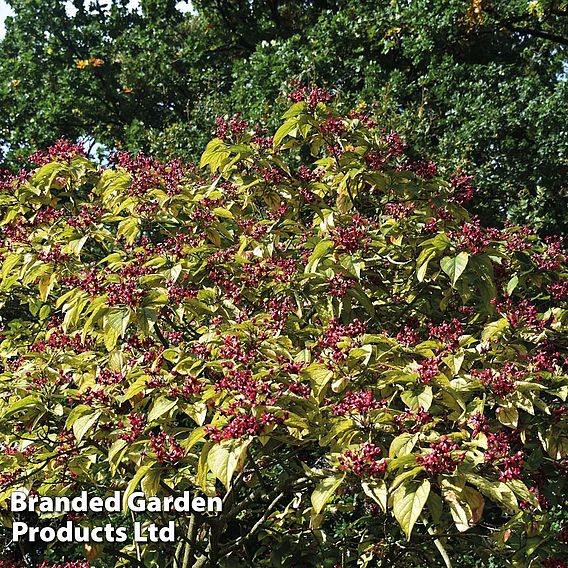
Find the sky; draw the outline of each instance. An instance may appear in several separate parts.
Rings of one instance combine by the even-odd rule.
[[[4,26],[4,22],[7,16],[14,15],[10,8],[6,3],[5,0],[0,0],[0,37],[1,39],[4,35],[5,30]],[[190,1],[180,1],[177,5],[178,9],[183,12],[191,11],[192,7]],[[134,8],[138,5],[138,0],[131,0],[130,6]]]
[[[3,37],[4,33],[4,22],[6,17],[13,14],[10,9],[7,5],[4,0],[0,0],[0,38]]]

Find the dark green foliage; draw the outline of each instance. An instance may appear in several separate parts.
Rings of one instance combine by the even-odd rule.
[[[193,12],[180,13],[174,0],[143,0],[138,11],[129,11],[124,0],[114,1],[110,10],[102,0],[85,9],[81,0],[75,0],[76,15],[67,15],[63,0],[9,0],[16,17],[8,20],[6,36],[0,46],[0,139],[5,142],[7,164],[14,164],[16,155],[51,143],[61,136],[85,136],[110,148],[118,147],[194,159],[210,135],[217,116],[238,111],[255,120],[272,115],[291,77],[337,89],[346,107],[364,101],[372,105],[385,127],[402,131],[418,153],[432,158],[450,171],[460,166],[475,177],[480,188],[476,207],[486,222],[499,222],[505,215],[517,222],[529,222],[545,232],[566,231],[566,189],[568,134],[565,125],[568,94],[565,72],[568,31],[566,3],[558,1],[498,0],[431,0],[378,2],[369,0],[253,1],[196,0]]]

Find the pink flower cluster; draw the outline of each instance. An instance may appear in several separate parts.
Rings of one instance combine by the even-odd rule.
[[[214,426],[209,426],[205,427],[205,431],[211,438],[214,442],[220,442],[223,440],[236,439],[248,436],[257,436],[261,434],[267,426],[274,424],[283,424],[285,417],[278,417],[265,411],[260,418],[250,414],[237,414],[221,429]]]
[[[348,349],[342,349],[338,344],[345,338],[353,338],[366,332],[367,327],[366,324],[357,319],[346,325],[340,323],[337,318],[332,318],[322,338],[317,341],[316,346],[323,349],[330,349],[333,360],[338,361],[346,358],[348,353]]]
[[[124,382],[124,376],[119,372],[106,369],[100,370],[95,379],[97,384],[109,386],[118,384]]]
[[[157,435],[152,432],[151,431],[150,436],[149,444],[155,455],[158,462],[167,464],[174,465],[184,458],[185,452],[174,437],[164,432],[161,432]]]
[[[480,371],[472,370],[471,373],[472,377],[478,378],[483,384],[487,388],[497,395],[503,397],[508,395],[516,390],[516,380],[523,380],[526,376],[526,371],[518,369],[513,363],[506,363],[501,370],[489,369],[485,369]]]
[[[110,402],[110,396],[105,390],[99,389],[93,389],[92,387],[88,387],[84,392],[79,394],[77,400],[82,403],[89,406],[93,405],[94,403],[98,403],[102,405],[108,405]]]
[[[472,414],[468,420],[468,425],[472,427],[472,437],[476,437],[480,433],[485,433],[485,434],[489,432],[489,423],[488,419],[479,412],[475,412],[477,413]]]
[[[331,232],[331,239],[336,247],[341,248],[348,252],[363,251],[367,250],[370,239],[367,235],[369,224],[369,220],[359,215],[353,215],[351,224],[347,226],[338,226],[333,228]]]
[[[181,398],[187,400],[191,400],[194,395],[201,393],[203,389],[203,385],[197,377],[189,376],[185,378],[185,379],[181,387],[175,386],[170,387],[168,392],[168,396]]]
[[[389,162],[403,155],[407,147],[407,145],[400,135],[394,132],[390,132],[382,137],[380,143],[381,149],[371,152],[364,157],[364,160],[369,167],[376,170],[381,171],[385,170],[389,166]]]
[[[106,290],[108,297],[107,303],[111,306],[122,305],[133,307],[138,306],[141,302],[145,295],[145,291],[141,289],[136,278],[131,276],[126,276],[119,282],[111,282],[106,285]]]
[[[38,565],[38,568],[90,568],[91,564],[87,561],[74,561],[62,563],[53,563],[48,561],[44,561]]]
[[[568,299],[568,279],[561,279],[557,282],[551,283],[548,287],[548,291],[549,291],[553,299],[557,300],[561,300]]]
[[[234,140],[241,134],[249,129],[249,125],[247,121],[241,118],[240,114],[238,112],[229,119],[223,117],[219,117],[216,122],[217,128],[215,132],[215,136],[220,139],[223,140],[230,138]]]
[[[430,384],[432,380],[439,372],[439,359],[436,357],[431,357],[425,359],[419,363],[418,368],[419,382],[425,384]]]
[[[528,300],[522,300],[516,303],[510,298],[506,298],[502,302],[495,299],[491,301],[495,306],[497,311],[502,315],[506,317],[511,327],[516,328],[520,327],[524,324],[525,326],[540,329],[546,327],[552,320],[543,320],[539,318],[539,312],[537,307]]]
[[[533,257],[536,265],[539,269],[549,271],[558,270],[566,261],[566,251],[564,250],[560,239],[552,237],[547,237],[546,240],[547,246],[544,252]]]
[[[514,446],[518,447],[518,436],[514,433],[508,434],[504,432],[498,432],[497,434],[489,433],[487,436],[487,443],[488,447],[484,454],[485,461],[492,464],[498,468],[500,481],[507,481],[520,478],[522,473],[524,454],[522,450],[515,451]]]
[[[403,432],[414,433],[419,431],[423,425],[427,424],[433,421],[431,416],[420,404],[418,408],[415,412],[407,408],[405,411],[393,416],[393,421],[397,432]]]
[[[408,321],[397,334],[396,338],[399,343],[406,347],[417,345],[421,340],[417,330],[418,325],[420,324],[416,321]]]
[[[65,262],[69,260],[69,255],[61,252],[61,245],[56,245],[50,250],[43,250],[38,252],[38,259],[44,262]]]
[[[119,433],[118,438],[127,441],[128,443],[132,443],[144,432],[146,425],[146,419],[141,415],[132,411],[128,416],[129,427],[126,431]],[[125,428],[124,424],[122,421],[117,424],[117,428],[121,429]]]
[[[338,459],[341,469],[350,472],[359,477],[379,477],[383,476],[387,468],[387,463],[385,459],[380,457],[382,453],[381,447],[374,445],[370,441],[362,444],[358,450],[346,450]]]
[[[458,230],[449,232],[450,238],[454,240],[458,249],[459,250],[468,252],[472,254],[481,254],[491,245],[492,239],[500,238],[500,231],[497,229],[487,229],[481,226],[479,219],[474,219],[470,222],[464,222]]]
[[[329,287],[329,294],[334,297],[340,298],[344,296],[347,292],[355,283],[354,279],[341,273],[337,273],[332,277],[328,278],[327,283]]]
[[[455,452],[459,449],[459,445],[446,436],[441,436],[438,442],[429,443],[430,451],[427,453],[416,457],[416,462],[424,467],[425,471],[430,475],[435,475],[443,473],[450,473],[454,472],[458,465],[463,461],[465,454],[456,454]]]
[[[473,176],[463,175],[459,169],[457,173],[452,173],[450,177],[450,184],[454,191],[454,193],[451,200],[461,205],[463,205],[468,202],[473,198],[475,191],[473,185]]]
[[[164,189],[168,195],[176,195],[180,193],[181,189],[181,183],[187,174],[189,169],[193,167],[191,164],[185,166],[180,160],[172,160],[165,163],[140,153],[135,156],[130,155],[126,152],[118,152],[112,157],[112,161],[129,173],[131,177],[131,184],[127,191],[132,195],[140,197],[147,193],[150,189]]]
[[[333,97],[329,91],[323,88],[303,86],[298,82],[291,82],[291,86],[297,88],[289,94],[290,100],[295,103],[305,101],[311,110],[315,109],[318,103],[327,103],[331,101]]]
[[[374,393],[371,390],[355,392],[347,391],[342,401],[333,405],[333,413],[338,416],[345,416],[346,414],[361,415],[365,415],[374,410],[382,408],[386,406],[386,400],[379,401],[375,399]]]
[[[404,219],[408,218],[416,209],[416,205],[412,203],[393,202],[387,203],[384,207],[384,213],[388,215],[397,220]]]
[[[424,161],[420,160],[415,162],[408,162],[400,166],[398,169],[402,171],[408,171],[412,172],[426,180],[431,180],[437,175],[438,171],[437,165],[431,161]]]
[[[323,170],[319,169],[311,169],[305,165],[302,164],[297,171],[296,174],[297,179],[302,182],[312,182],[319,181],[322,176]]]
[[[454,349],[459,346],[459,339],[463,333],[463,327],[461,323],[456,317],[449,321],[444,321],[437,325],[428,322],[429,336],[430,339],[437,339],[444,343],[450,349]]]
[[[86,155],[84,148],[80,145],[72,142],[64,138],[60,138],[55,144],[44,151],[38,151],[30,155],[28,159],[34,165],[39,167],[54,161],[70,161],[73,157]]]
[[[344,121],[334,116],[329,116],[325,122],[319,127],[320,131],[324,134],[332,134],[338,136],[342,134],[346,131],[346,126]]]
[[[227,374],[222,376],[215,384],[215,390],[218,392],[223,390],[231,392],[240,397],[240,399],[250,405],[257,405],[260,401],[267,402],[267,396],[270,403],[275,401],[269,396],[273,393],[269,383],[258,380],[253,377],[252,372],[248,369],[237,370],[232,368],[227,368]]]
[[[95,204],[83,204],[78,214],[78,215],[72,217],[67,220],[67,224],[72,227],[83,230],[91,226],[100,219],[105,212],[103,208]]]
[[[91,348],[89,341],[87,340],[83,342],[80,334],[68,335],[61,328],[52,330],[47,340],[41,339],[37,340],[29,349],[33,352],[42,352],[48,349],[61,349],[65,351],[73,351],[77,353],[82,353],[87,351]]]

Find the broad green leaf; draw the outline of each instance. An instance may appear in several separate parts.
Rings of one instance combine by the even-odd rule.
[[[187,451],[188,451],[197,443],[203,440],[205,436],[205,426],[200,426],[193,430],[188,438],[181,443],[182,447]]]
[[[444,499],[449,506],[456,527],[459,532],[464,532],[480,521],[483,511],[485,502],[483,496],[477,491],[471,487],[466,486],[461,489],[450,485],[446,485],[442,481],[442,492]]]
[[[207,460],[208,465],[211,471],[221,482],[229,490],[232,478],[235,472],[241,471],[244,466],[246,459],[247,449],[250,442],[243,440],[231,440],[219,443],[212,446],[208,453]]]
[[[148,422],[153,422],[157,420],[177,405],[177,400],[171,400],[165,397],[159,397],[154,403],[151,410],[148,415]]]
[[[311,496],[311,502],[315,513],[319,514],[335,493],[337,489],[341,484],[345,476],[340,474],[326,478],[319,483],[314,490]]]
[[[123,512],[126,513],[129,511],[128,506],[128,499],[135,490],[140,482],[156,463],[155,461],[151,461],[153,462],[143,465],[136,470],[136,472],[128,484],[123,496]]]
[[[503,506],[505,510],[511,513],[516,513],[518,510],[518,502],[512,490],[504,482],[489,480],[477,474],[466,474],[466,479],[471,483],[476,486],[479,491],[487,497]]]
[[[414,526],[421,514],[430,492],[430,483],[428,479],[420,481],[411,481],[403,484],[394,492],[393,499],[393,512],[395,517],[409,540]]]
[[[408,390],[403,392],[400,399],[410,408],[416,412],[421,405],[424,411],[428,411],[433,401],[433,397],[432,386],[426,385],[418,390]]]
[[[516,288],[519,282],[519,277],[515,274],[509,281],[507,284],[506,290],[508,295],[510,296]]]
[[[402,457],[407,455],[411,453],[418,440],[418,433],[413,434],[409,433],[402,433],[393,439],[390,446],[389,451],[389,458]]]
[[[434,250],[427,248],[422,251],[418,257],[416,264],[416,273],[418,282],[423,282],[430,262],[436,255],[437,252],[435,248]]]
[[[497,408],[496,413],[497,418],[502,424],[511,428],[516,428],[518,424],[519,414],[516,408],[512,406],[502,407]]]
[[[108,455],[108,461],[110,466],[111,474],[115,475],[114,474],[118,468],[122,459],[124,455],[128,450],[129,446],[127,441],[123,439],[119,439],[114,442],[109,450]]]
[[[481,338],[485,341],[498,337],[500,337],[509,326],[509,322],[506,318],[502,318],[498,320],[490,323],[486,325],[482,332]]]
[[[154,468],[149,470],[142,480],[141,483],[141,488],[144,493],[146,497],[154,496],[158,494],[158,492],[160,485],[160,480],[162,476],[162,472],[158,468]]]
[[[290,117],[279,127],[274,136],[273,141],[274,147],[278,147],[285,137],[289,135],[294,136],[298,129],[298,119],[294,117]]]
[[[1,415],[2,418],[5,419],[21,410],[41,405],[41,401],[37,397],[32,395],[28,395],[22,399],[18,399],[11,403],[8,407]]]
[[[313,272],[317,267],[319,261],[334,246],[331,240],[326,239],[318,242],[308,260],[305,270],[306,273]]]
[[[81,417],[74,421],[73,426],[73,432],[78,442],[80,442],[88,431],[92,428],[103,412],[99,411],[95,411],[90,414],[85,415]]]
[[[383,512],[387,512],[387,502],[388,492],[385,480],[380,479],[378,480],[366,481],[362,481],[361,485],[365,494],[374,500],[381,508]]]
[[[467,266],[469,258],[468,252],[463,251],[454,257],[445,256],[440,262],[441,269],[448,275],[453,287],[455,285]]]
[[[65,425],[65,429],[70,430],[73,426],[73,425],[77,419],[84,415],[92,413],[93,409],[90,406],[82,404],[77,406],[72,409],[67,418]]]

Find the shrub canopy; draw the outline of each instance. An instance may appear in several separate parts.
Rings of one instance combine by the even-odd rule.
[[[196,159],[209,139],[217,116],[241,111],[264,124],[284,112],[281,102],[290,77],[336,88],[347,110],[362,100],[375,107],[383,123],[407,136],[420,155],[436,160],[446,174],[460,167],[474,175],[479,188],[475,200],[476,210],[486,224],[495,224],[504,214],[515,223],[529,223],[543,235],[567,231],[568,177],[568,132],[566,122],[568,39],[568,12],[565,0],[311,0],[194,0],[190,3],[176,0],[6,0],[15,15],[6,19],[6,35],[0,42],[0,164],[20,164],[19,157],[52,144],[62,135],[74,140],[81,136],[110,148],[147,152],[155,157]]]
[[[447,181],[438,178],[434,163],[408,160],[402,138],[381,129],[361,110],[338,116],[326,91],[299,86],[291,95],[293,103],[273,138],[238,117],[219,121],[217,136],[205,148],[199,167],[121,154],[105,169],[90,162],[77,147],[64,143],[34,157],[39,168],[4,178],[0,191],[1,232],[0,315],[2,319],[0,387],[0,502],[5,505],[13,489],[24,487],[44,495],[109,494],[115,490],[165,496],[186,491],[223,496],[224,512],[215,515],[163,513],[159,521],[175,520],[179,545],[86,545],[87,556],[106,566],[391,566],[460,565],[471,551],[487,561],[492,555],[518,566],[551,565],[566,552],[558,533],[565,498],[568,290],[565,252],[557,240],[540,241],[529,227],[485,228],[462,207],[472,194],[471,178],[457,173]],[[56,544],[25,548],[26,559],[73,560]],[[103,525],[109,518],[92,514],[74,521],[86,525]],[[61,525],[65,517],[34,519],[34,523]],[[157,521],[151,512],[135,519]]]

